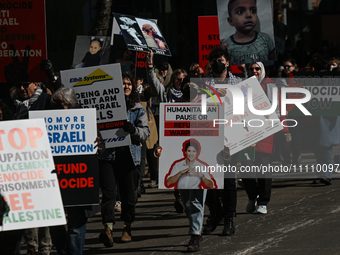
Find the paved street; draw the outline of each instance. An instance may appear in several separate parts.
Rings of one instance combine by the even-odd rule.
[[[210,235],[204,237],[200,251],[195,254],[336,254],[340,254],[340,244],[337,240],[340,227],[339,215],[340,211],[340,180],[333,180],[333,186],[311,185],[311,180],[277,180],[273,181],[272,199],[268,206],[268,215],[248,214],[244,212],[247,201],[246,193],[242,188],[238,189],[238,215],[235,219],[236,233],[233,237],[225,237],[220,235],[223,228],[222,224]],[[177,214],[173,207],[173,195],[171,191],[167,191],[155,189],[148,189],[146,194],[142,196],[137,205],[137,216],[132,229],[133,242],[126,244],[119,243],[122,226],[122,221],[116,224],[114,234],[116,243],[113,248],[104,248],[102,244],[98,244],[98,236],[102,229],[100,214],[90,220],[85,243],[84,254],[180,254],[186,251],[186,245],[189,241],[188,230],[188,221],[184,214]]]
[[[236,226],[236,234],[230,237],[220,236],[223,229],[223,222],[212,234],[204,236],[200,251],[194,254],[232,254],[236,255],[257,254],[323,254],[340,254],[340,244],[337,240],[340,228],[339,216],[340,212],[340,174],[334,174],[332,186],[312,185],[312,179],[279,179],[273,180],[272,198],[268,206],[268,215],[246,214],[245,208],[248,201],[245,190],[239,187],[238,194],[237,216],[234,221]],[[113,248],[105,248],[98,240],[99,234],[103,230],[100,213],[90,219],[87,228],[86,240],[84,250],[84,255],[129,254],[181,254],[186,251],[186,246],[190,238],[188,234],[188,221],[185,215],[176,213],[173,207],[174,198],[172,190],[147,189],[147,193],[140,198],[136,206],[136,220],[132,226],[133,243],[119,243],[123,224],[119,219],[114,228],[115,243]],[[315,164],[313,154],[303,153],[302,164]],[[21,252],[26,255],[24,244]],[[204,213],[208,215],[208,207]],[[314,178],[310,174],[307,178]],[[56,255],[55,251],[50,255]]]

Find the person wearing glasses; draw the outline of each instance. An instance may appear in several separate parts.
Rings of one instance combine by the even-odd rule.
[[[187,75],[186,71],[182,69],[177,69],[172,73],[169,86],[167,88],[162,85],[157,78],[154,70],[153,59],[153,53],[150,49],[150,53],[147,54],[147,59],[146,57],[147,65],[147,75],[148,83],[150,86],[155,96],[159,97],[161,102],[175,102],[179,100],[183,95],[181,91],[181,86],[182,82]]]
[[[12,95],[12,98],[16,107],[16,111],[13,119],[28,119],[28,110],[41,110],[50,108],[50,101],[51,95],[43,92],[42,88],[42,84],[37,82],[20,82],[15,84],[15,89]]]
[[[281,76],[276,82],[277,88],[278,86],[281,90],[281,87],[287,87],[289,86],[289,82],[288,78],[290,77],[290,73],[291,73],[294,71],[298,71],[299,69],[294,59],[288,59],[283,62],[283,66],[281,68],[281,73],[279,73],[279,76]]]
[[[248,203],[246,207],[246,212],[251,213],[255,212],[257,209],[257,213],[263,214],[267,214],[267,205],[270,200],[271,196],[271,191],[272,179],[270,173],[264,175],[259,178],[256,176],[249,175],[248,178],[242,178],[245,189],[249,199]],[[245,164],[254,165],[260,166],[261,164],[265,165],[269,165],[271,162],[271,155],[274,150],[274,134],[252,145],[255,147],[255,161],[245,161]],[[258,62],[250,64],[248,72],[250,76],[255,76],[258,80],[269,99],[272,100],[272,89],[276,86],[272,80],[266,76],[265,70],[264,66],[262,62]],[[280,121],[284,121],[285,117],[280,115],[279,103],[276,110],[276,113],[280,119]],[[288,128],[284,126],[284,128],[281,132],[288,132]],[[280,103],[280,93],[278,93],[278,99]]]
[[[28,111],[35,110],[43,110],[51,108],[51,95],[43,92],[42,88],[42,84],[38,82],[16,82],[15,85],[15,89],[12,94],[12,98],[14,102],[16,108],[14,116],[14,119],[28,119]],[[52,246],[52,242],[49,227],[43,227],[39,228],[35,228],[29,229],[25,236],[27,243],[27,254],[35,254],[35,252],[44,253],[49,254],[51,250]]]

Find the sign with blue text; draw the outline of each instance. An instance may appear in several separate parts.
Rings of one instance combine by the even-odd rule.
[[[96,119],[96,110],[92,108],[90,109],[76,109],[62,110],[40,111],[29,111],[29,115],[30,119],[40,118],[44,119],[53,156],[94,154],[97,152],[97,148],[94,142],[97,136]]]

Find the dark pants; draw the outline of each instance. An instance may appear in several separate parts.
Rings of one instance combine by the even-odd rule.
[[[154,155],[154,150],[153,148],[151,149],[147,149],[146,154],[147,159],[149,167],[150,176],[150,180],[157,181],[158,181],[158,168],[157,159]]]
[[[116,200],[116,183],[117,181],[121,199],[121,205],[122,209],[121,216],[121,220],[132,223],[135,218],[135,204],[136,200],[135,195],[135,191],[137,179],[137,168],[133,162],[129,151],[126,150],[116,153],[116,161],[110,161],[100,160],[100,169],[99,173],[100,181],[100,186],[102,190],[102,196],[101,211],[103,224],[107,223],[111,223],[115,224],[115,213],[114,208]]]
[[[210,215],[214,215],[219,214],[223,212],[224,217],[230,218],[231,217],[236,217],[237,195],[236,178],[224,178],[224,190],[208,190],[207,194],[206,203],[210,211]],[[231,160],[230,165],[236,165],[236,161],[237,157],[233,155]],[[221,195],[222,197],[223,209],[222,211],[222,206],[220,200]],[[226,165],[229,165],[228,161],[223,163]]]
[[[254,200],[259,196],[257,200],[258,205],[268,205],[266,204],[270,201],[271,193],[271,187],[272,183],[271,174],[267,173],[267,174],[263,176],[265,178],[251,178],[253,176],[250,174],[246,176],[250,178],[245,178],[246,174],[242,175],[242,179],[244,186],[245,189],[248,196],[249,200]],[[246,166],[247,165],[255,165],[260,166],[261,164],[264,165],[269,165],[271,160],[270,159],[270,154],[256,152],[255,158],[255,162],[249,161],[245,161]]]
[[[223,210],[223,213],[224,217],[228,217],[228,218],[237,216],[236,215],[237,196],[236,185],[236,179],[233,178],[229,179],[224,179],[224,189],[222,190],[208,190],[207,195],[206,203],[209,208],[210,212],[210,214],[218,214],[222,212]],[[222,197],[223,207],[223,209],[220,201],[220,197]]]
[[[67,220],[68,232],[66,232],[65,226],[56,226],[50,227],[50,231],[52,239],[52,241],[56,248],[59,255],[79,255],[83,254],[83,247],[85,242],[86,228],[87,218],[85,214],[85,211],[83,207],[68,207],[67,210],[67,216],[68,214]]]

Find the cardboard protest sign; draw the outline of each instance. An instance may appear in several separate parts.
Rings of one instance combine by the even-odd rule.
[[[231,1],[217,0],[217,5],[219,25],[220,37],[221,40],[228,45],[228,52],[230,55],[230,65],[259,62],[263,62],[267,65],[274,64],[275,57],[275,50],[272,11],[272,0],[255,1],[251,0],[247,1],[234,1],[229,7],[228,3]],[[248,17],[245,17],[245,13],[247,13]]]
[[[73,109],[63,110],[41,111],[30,111],[29,114],[30,119],[43,118],[45,122],[51,149],[54,157],[55,165],[64,206],[73,206],[99,204],[98,156],[96,155],[97,149],[94,142],[97,136],[96,109],[91,108],[89,109]]]
[[[214,47],[220,46],[220,39],[218,23],[218,17],[216,16],[202,16],[198,17],[198,27],[199,49],[199,64],[202,68],[206,66],[209,60],[208,58],[211,51]]]
[[[111,37],[111,45],[113,45],[114,37],[115,34],[122,34],[125,40],[128,49],[136,51],[149,52],[149,48],[156,54],[171,56],[170,50],[155,21],[146,19],[143,19],[132,16],[114,13],[112,36]]]
[[[49,145],[47,133],[43,119],[35,119],[32,120],[4,121],[0,122],[0,134],[1,138],[0,143],[0,189],[2,194],[8,202],[11,210],[8,216],[4,218],[2,230],[4,231],[18,229],[23,229],[66,224],[64,212],[56,175],[51,173],[54,168],[54,163]]]
[[[179,189],[196,189],[200,188],[205,189],[209,188],[214,189],[223,189],[223,184],[224,175],[223,171],[216,170],[218,167],[217,156],[223,148],[223,125],[213,127],[213,120],[223,118],[223,107],[218,105],[208,104],[207,109],[208,115],[201,115],[201,104],[183,103],[162,103],[160,107],[160,144],[163,148],[160,159],[159,178],[159,189],[168,189],[172,188]],[[190,170],[179,177],[177,174],[185,169]]]
[[[62,71],[61,72],[61,79],[63,84],[67,87],[73,88],[75,91],[78,99],[78,103],[84,108],[96,108],[97,112],[97,125],[105,142],[106,148],[117,147],[128,145],[131,144],[130,135],[121,128],[127,119],[127,115],[121,72],[119,64],[111,64],[98,67],[92,67]]]
[[[0,36],[1,40],[0,51],[0,67],[1,73],[0,78],[0,82],[5,82],[10,83],[22,81],[28,81],[37,82],[46,81],[47,77],[45,72],[41,70],[39,65],[42,59],[47,59],[46,40],[45,17],[45,1],[43,0],[30,1],[18,0],[16,1],[2,1],[0,4],[0,26],[1,32]]]
[[[271,108],[271,103],[263,90],[256,77],[254,76],[233,86],[240,88],[243,93],[244,99],[244,114],[238,115],[233,114],[234,105],[233,104],[234,100],[232,94],[228,92],[223,99],[225,103],[225,114],[223,120],[220,121],[220,124],[224,125],[224,143],[230,150],[230,154],[232,155],[283,129],[283,126],[275,112],[270,115],[254,115],[249,109],[247,97],[249,88],[252,88],[252,102],[254,108],[258,110],[266,110]],[[213,98],[208,98],[207,101],[212,102]],[[282,124],[286,125],[288,124],[284,123]]]
[[[340,76],[333,72],[294,72],[290,75],[290,79],[285,79],[285,83],[291,87],[302,87],[310,91],[311,95],[311,99],[307,103],[303,104],[306,109],[314,116],[339,116],[340,102],[340,88],[339,86]],[[295,105],[288,105],[287,109],[289,112],[289,116],[305,116]],[[287,96],[288,99],[301,98],[305,96],[302,94],[296,94],[288,93]]]
[[[96,117],[96,109],[90,108],[92,109],[75,109],[63,110],[41,111],[29,111],[29,119],[44,118],[48,132],[48,136],[53,156],[77,155],[96,154],[97,149],[94,142],[97,136]]]
[[[77,36],[74,53],[73,64],[73,68],[81,68],[109,64],[110,48],[110,37],[96,36],[98,37],[90,36]]]
[[[73,156],[59,156],[54,158],[55,164],[55,170],[58,176],[58,181],[62,197],[64,207],[71,206],[75,206],[92,205],[99,204],[99,188],[98,165],[98,155],[94,155],[89,155],[81,156],[83,155]]]

